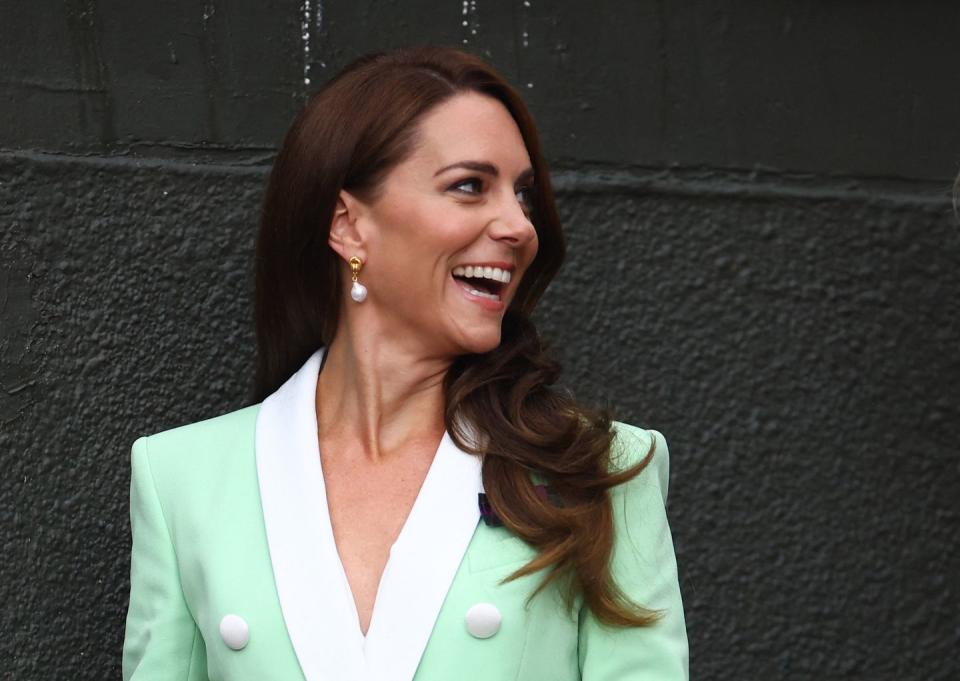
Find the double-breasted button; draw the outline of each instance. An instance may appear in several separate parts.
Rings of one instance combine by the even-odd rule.
[[[477,603],[470,608],[466,613],[465,622],[467,630],[472,636],[482,639],[488,638],[496,634],[500,627],[502,617],[500,612],[495,605],[488,603]]]
[[[235,614],[229,614],[222,617],[219,627],[220,634],[227,646],[234,650],[239,650],[245,647],[249,640],[249,628],[247,622],[241,617]]]

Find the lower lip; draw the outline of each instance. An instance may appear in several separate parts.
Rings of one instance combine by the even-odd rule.
[[[467,299],[481,306],[483,309],[496,312],[502,311],[505,306],[503,300],[494,300],[473,294],[466,284],[450,276]]]

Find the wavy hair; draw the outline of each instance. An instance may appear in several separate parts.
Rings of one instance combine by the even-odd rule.
[[[529,316],[563,262],[566,247],[547,168],[532,117],[518,93],[483,59],[452,47],[422,46],[366,55],[352,62],[309,100],[288,131],[271,171],[264,200],[256,252],[255,316],[257,359],[254,400],[259,401],[277,389],[319,347],[331,343],[337,329],[343,295],[338,256],[328,244],[329,228],[341,188],[368,202],[377,199],[387,173],[414,151],[418,123],[428,111],[457,94],[474,91],[496,98],[506,107],[519,128],[534,170],[531,215],[540,246],[503,318],[500,345],[491,352],[458,356],[445,376],[445,427],[459,447],[483,457],[482,476],[489,503],[506,528],[538,550],[535,558],[505,579],[511,580],[546,568],[545,575],[531,597],[555,580],[562,580],[565,603],[571,610],[578,594],[601,622],[621,626],[646,626],[658,615],[631,601],[616,585],[609,566],[614,542],[613,511],[608,489],[637,475],[650,462],[653,447],[636,466],[611,471],[612,423],[610,412],[589,409],[555,386],[560,365],[550,357]],[[552,501],[540,497],[530,475],[535,470],[555,491]],[[482,436],[476,441],[465,429],[466,423]]]

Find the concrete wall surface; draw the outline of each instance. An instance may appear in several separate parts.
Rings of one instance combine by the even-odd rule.
[[[621,419],[664,432],[671,452],[670,511],[690,639],[692,679],[960,679],[960,352],[960,230],[949,193],[960,162],[959,4],[932,2],[576,2],[572,0],[164,2],[89,0],[0,2],[0,465],[0,521],[2,525],[0,679],[117,679],[129,583],[129,447],[135,438],[245,405],[252,385],[252,253],[262,192],[279,139],[305,98],[352,58],[367,51],[423,41],[462,46],[488,58],[526,95],[542,133],[570,243],[569,260],[536,315],[565,368],[565,382],[584,402],[613,405]]]

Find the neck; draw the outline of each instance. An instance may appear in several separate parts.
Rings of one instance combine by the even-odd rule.
[[[383,462],[418,444],[435,446],[444,431],[444,405],[443,382],[452,360],[448,357],[431,357],[401,342],[404,335],[387,333],[372,327],[369,320],[358,326],[346,314],[336,336],[326,349],[323,367],[317,383],[316,404],[318,427],[324,441],[350,444],[338,450],[371,462]]]

